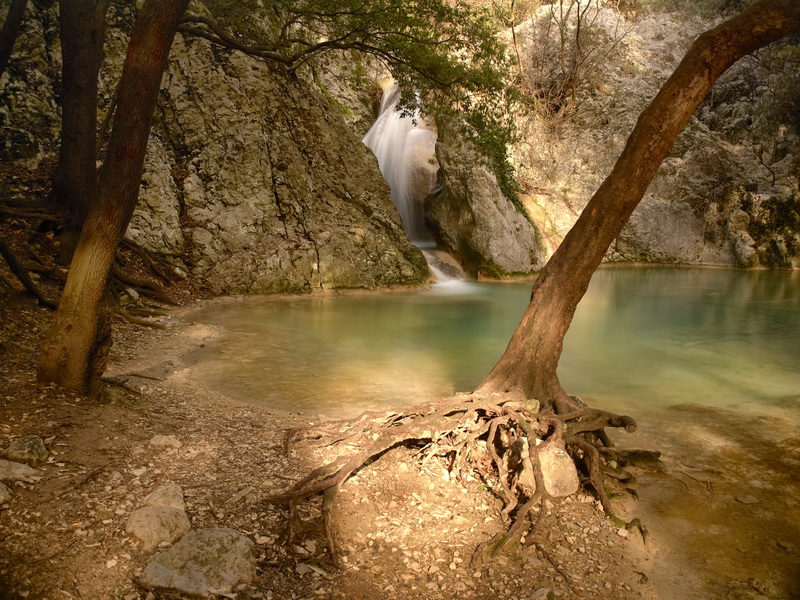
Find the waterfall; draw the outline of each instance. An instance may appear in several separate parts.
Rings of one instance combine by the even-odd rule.
[[[407,235],[419,248],[431,248],[436,245],[424,222],[423,201],[435,185],[438,166],[435,162],[436,133],[425,127],[417,113],[412,116],[404,116],[396,108],[401,94],[398,85],[394,84],[383,93],[378,118],[362,141],[376,156],[381,172],[391,188],[391,198],[399,212]]]

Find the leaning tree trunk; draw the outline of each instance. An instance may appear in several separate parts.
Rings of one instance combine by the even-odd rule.
[[[664,158],[687,121],[721,74],[741,57],[800,29],[800,2],[796,0],[759,0],[737,16],[700,36],[647,109],[641,114],[621,156],[535,282],[530,302],[504,354],[478,388],[481,392],[502,391],[518,387],[530,398],[536,398],[557,412],[566,412],[574,408],[558,379],[556,371],[565,336],[578,303],[584,294],[594,271],[640,201]]]
[[[54,323],[45,340],[38,367],[39,383],[52,383],[84,393],[93,393],[97,391],[110,344],[110,329],[103,299],[116,250],[130,221],[137,201],[147,143],[161,80],[178,22],[188,4],[188,0],[145,0],[131,35],[120,82],[117,114],[108,147],[107,157],[100,173],[97,196],[89,207],[82,233],[71,264],[67,281]]]
[[[95,196],[97,184],[96,152],[98,76],[102,60],[107,7],[109,0],[73,0],[69,2],[62,2],[60,8],[60,32],[63,61],[62,74],[62,123],[59,161],[54,180],[54,193],[57,209],[63,214],[65,225],[61,240],[61,252],[57,262],[68,265],[74,251],[87,211]]]
[[[4,73],[13,51],[13,48],[19,33],[23,19],[27,4],[27,0],[12,0],[7,13],[2,29],[0,29],[0,77]]]

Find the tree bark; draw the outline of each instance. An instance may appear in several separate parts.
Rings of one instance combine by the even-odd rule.
[[[74,0],[60,4],[60,32],[63,61],[62,74],[62,125],[59,161],[54,180],[54,195],[57,208],[64,217],[64,230],[61,237],[61,250],[58,260],[59,264],[69,264],[76,245],[88,209],[96,193],[97,181],[96,155],[98,76],[102,60],[107,7],[110,0]]]
[[[161,81],[178,22],[188,4],[188,0],[146,0],[131,34],[119,88],[118,110],[108,147],[106,160],[100,172],[97,195],[89,207],[83,229],[70,268],[66,284],[55,320],[45,340],[38,367],[39,383],[53,383],[65,388],[88,394],[97,393],[110,346],[110,330],[106,307],[103,300],[116,250],[125,232],[137,202],[148,138]]]
[[[530,398],[536,398],[556,412],[565,412],[575,407],[559,382],[556,371],[565,336],[579,302],[588,287],[592,274],[642,198],[661,163],[685,124],[721,74],[740,58],[800,29],[800,2],[796,0],[759,0],[737,16],[706,32],[697,39],[673,74],[641,115],[619,159],[560,246],[542,270],[533,287],[530,302],[504,354],[478,388],[478,392],[503,391],[517,386]]]
[[[27,4],[27,0],[12,0],[7,13],[6,18],[0,33],[0,77],[3,75],[12,54],[14,45],[18,36],[23,19]]]

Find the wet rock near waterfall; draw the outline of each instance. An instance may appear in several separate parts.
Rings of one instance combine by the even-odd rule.
[[[438,186],[425,201],[426,222],[435,237],[461,261],[467,274],[477,278],[497,278],[517,274],[528,274],[540,269],[544,263],[537,230],[517,208],[504,196],[490,167],[473,146],[464,140],[452,139],[440,126],[436,154],[440,167]]]
[[[187,534],[171,548],[158,554],[147,564],[139,581],[142,586],[149,589],[164,589],[197,596],[206,596],[230,593],[237,585],[250,583],[256,576],[256,562],[254,552],[254,544],[243,534],[231,529],[219,528],[217,529],[200,529]]]
[[[42,475],[41,471],[35,469],[25,464],[4,459],[0,459],[0,481],[9,481],[14,482],[19,481],[31,483],[39,480]]]
[[[217,293],[303,292],[339,288],[374,288],[386,285],[420,285],[429,274],[423,257],[406,236],[374,157],[348,125],[341,112],[303,80],[290,80],[276,68],[236,52],[220,62],[208,43],[178,38],[173,47],[169,72],[163,92],[165,108],[152,144],[162,146],[147,155],[151,185],[145,187],[128,234],[153,250],[173,252],[179,241],[168,241],[182,210],[186,210],[182,235],[191,249],[192,274],[203,279]],[[172,178],[171,169],[177,159],[187,175],[177,185]],[[185,148],[185,156],[173,157],[171,148]]]
[[[34,435],[27,435],[13,439],[6,450],[0,454],[3,458],[13,461],[27,464],[32,467],[36,467],[47,461],[49,453],[41,437]]]
[[[214,293],[304,292],[338,288],[374,288],[393,285],[424,285],[429,271],[420,251],[407,239],[374,156],[361,142],[361,135],[320,84],[288,77],[281,69],[240,53],[226,54],[224,60],[208,41],[178,36],[172,47],[147,151],[138,204],[126,235],[147,250],[164,256],[175,271],[203,280]],[[61,53],[57,30],[57,6],[30,6],[24,30],[18,41],[14,69],[9,69],[0,94],[0,104],[14,112],[16,126],[14,143],[0,140],[0,155],[25,167],[35,168],[42,159],[57,155],[60,117],[55,87],[47,83],[59,69]],[[111,75],[120,73],[130,20],[111,12],[108,28],[107,68]],[[101,78],[100,103],[104,106],[113,93],[114,76]],[[363,90],[364,115],[372,93]]]

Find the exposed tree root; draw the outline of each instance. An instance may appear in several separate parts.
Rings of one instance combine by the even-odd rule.
[[[135,275],[115,264],[112,269],[113,280],[112,285],[117,284],[119,288],[124,289],[129,287],[134,289],[137,293],[145,295],[169,305],[175,305],[174,301],[165,293],[162,287],[155,282]]]
[[[0,254],[5,260],[13,274],[18,278],[28,292],[34,296],[38,301],[40,305],[53,310],[57,309],[57,302],[46,298],[36,285],[31,278],[27,269],[25,269],[17,259],[13,252],[4,239],[0,237]]]
[[[336,536],[335,502],[339,489],[353,473],[395,447],[406,445],[418,447],[422,463],[436,456],[445,458],[452,475],[459,478],[472,473],[477,474],[503,503],[501,514],[506,529],[476,548],[471,563],[477,566],[485,555],[502,551],[518,538],[534,515],[541,516],[545,501],[576,493],[579,487],[578,471],[583,473],[584,485],[600,502],[608,515],[625,526],[638,527],[644,536],[646,531],[637,520],[627,524],[616,518],[604,484],[604,471],[609,469],[619,482],[631,479],[620,467],[635,460],[656,462],[659,454],[615,449],[605,431],[606,427],[618,427],[632,433],[637,425],[632,418],[583,406],[577,397],[569,412],[561,415],[540,411],[539,403],[515,390],[509,393],[461,394],[438,402],[413,406],[401,412],[367,412],[354,419],[342,421],[322,428],[289,431],[286,442],[287,453],[295,444],[306,442],[320,446],[339,447],[339,457],[314,470],[286,491],[266,498],[266,502],[287,504],[289,512],[290,536],[297,524],[297,509],[301,502],[318,494],[323,494],[323,522],[331,561],[337,566],[340,562]]]
[[[113,313],[121,317],[126,321],[130,323],[142,326],[160,329],[166,329],[165,325],[156,321],[152,321],[132,315],[127,311],[120,307],[111,308]]]

